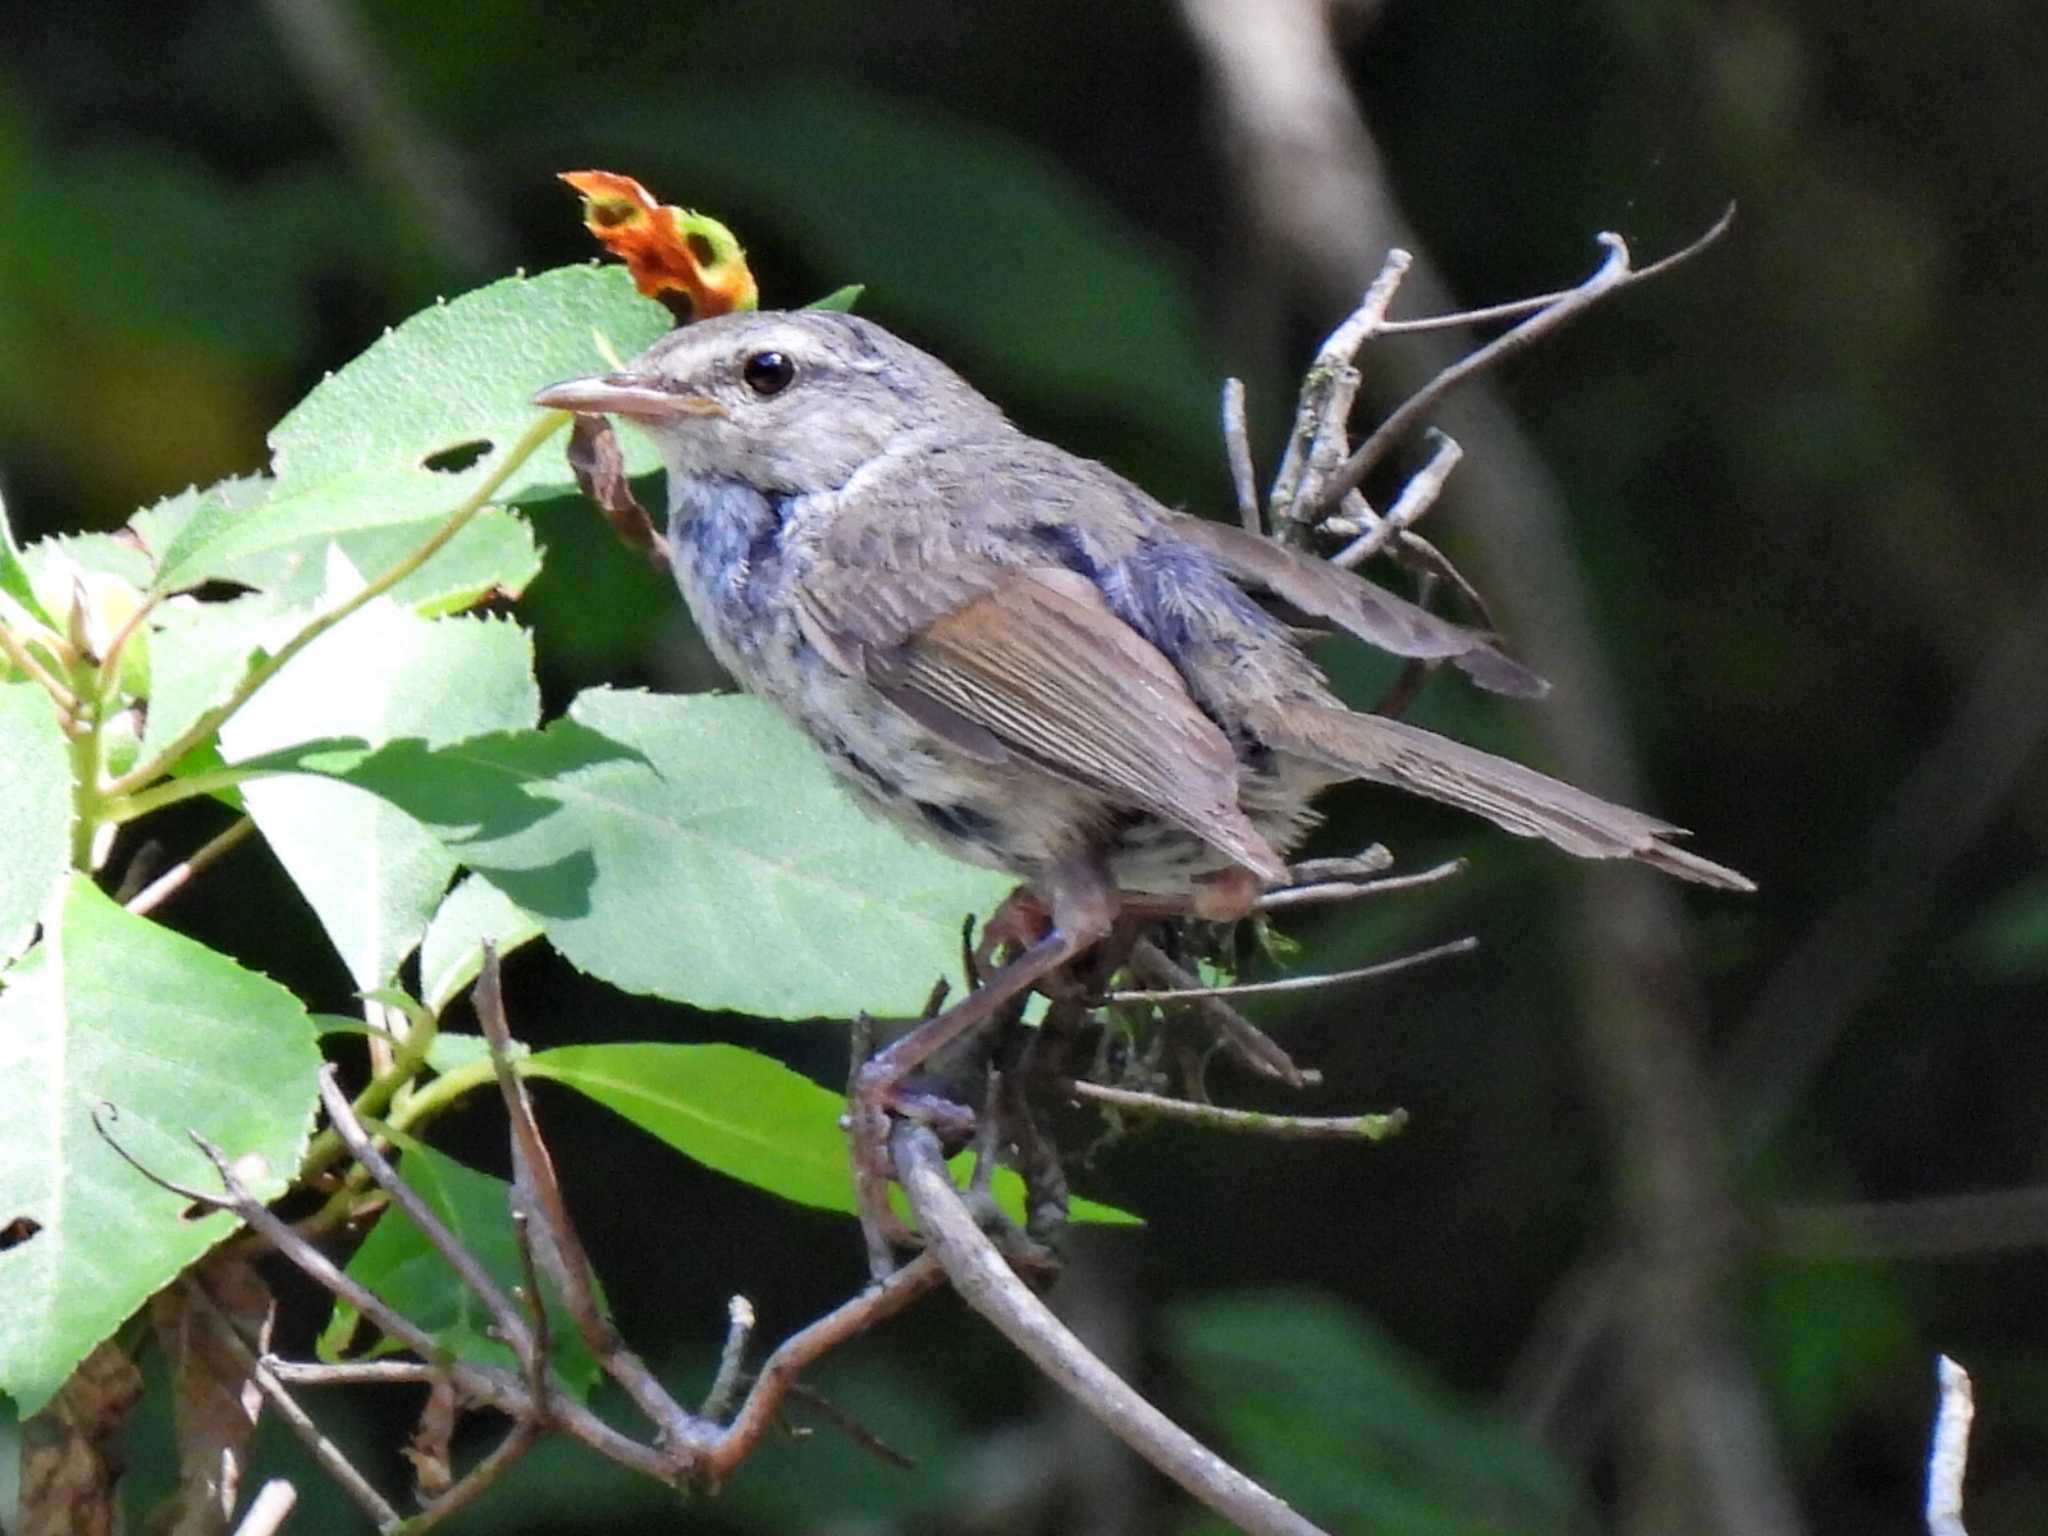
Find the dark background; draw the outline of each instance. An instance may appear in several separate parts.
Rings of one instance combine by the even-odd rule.
[[[1445,0],[1331,7],[1345,95],[1253,59],[1254,34],[1319,44],[1316,4],[836,3],[493,6],[443,0],[10,6],[0,24],[0,488],[21,534],[114,526],[158,495],[264,463],[263,430],[320,376],[435,295],[590,254],[559,168],[618,168],[739,231],[771,305],[865,281],[864,311],[943,353],[1033,430],[1105,459],[1180,505],[1228,505],[1212,402],[1226,372],[1247,378],[1260,465],[1274,461],[1293,377],[1398,240],[1422,256],[1397,314],[1575,283],[1612,228],[1649,261],[1740,205],[1732,234],[1699,260],[1598,310],[1446,415],[1469,455],[1428,529],[1497,600],[1509,636],[1561,684],[1550,705],[1502,706],[1436,683],[1419,716],[1667,813],[1763,887],[1753,900],[1665,890],[1361,791],[1334,804],[1328,850],[1384,839],[1411,865],[1468,853],[1464,880],[1359,912],[1298,922],[1308,965],[1344,966],[1471,931],[1478,955],[1368,989],[1258,1012],[1328,1083],[1289,1109],[1409,1108],[1411,1129],[1384,1148],[1229,1143],[1159,1131],[1105,1150],[1081,1187],[1148,1216],[1144,1232],[1082,1235],[1058,1301],[1150,1388],[1340,1530],[1914,1531],[1937,1351],[1971,1367],[1979,1396],[1970,1527],[1980,1535],[2048,1527],[2048,1348],[2041,1267],[2048,810],[2037,745],[2048,720],[2048,523],[2044,523],[2048,30],[2032,0],[1921,8],[1686,0]],[[929,1304],[833,1363],[827,1389],[923,1468],[892,1471],[824,1427],[686,1512],[575,1454],[549,1452],[463,1529],[946,1530],[1179,1531],[1192,1517],[950,1303]],[[736,1290],[779,1337],[860,1283],[854,1229],[701,1173],[564,1098],[543,1105],[625,1331],[680,1381],[705,1368]],[[554,708],[593,681],[710,684],[678,603],[581,510],[542,517],[551,563],[524,602]],[[529,1038],[737,1037],[833,1080],[844,1067],[839,1029],[702,1018],[592,988],[533,951],[510,967],[516,1024]],[[353,1005],[310,920],[253,848],[167,915],[337,1011]],[[324,1400],[319,1411],[353,1444],[389,1441],[404,1402]],[[1390,401],[1436,354],[1409,340],[1367,354],[1368,388]],[[1225,82],[1250,79],[1309,127],[1277,149]],[[353,1528],[310,1472],[293,1532]],[[448,1143],[490,1164],[498,1127],[480,1111]],[[1385,671],[1333,648],[1339,683],[1367,699]],[[1258,1368],[1204,1376],[1202,1358],[1234,1339]],[[1547,1493],[1473,1495],[1523,1465]],[[1182,11],[1224,12],[1234,43],[1191,30]],[[1282,1103],[1219,1073],[1232,1102]],[[145,1434],[136,1486],[165,1475]]]

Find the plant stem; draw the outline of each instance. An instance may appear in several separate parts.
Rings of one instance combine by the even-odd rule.
[[[263,687],[312,642],[420,568],[487,505],[492,494],[548,438],[571,419],[567,412],[547,412],[510,447],[499,464],[421,545],[343,602],[310,622],[244,678],[227,700],[201,715],[157,755],[106,786],[100,791],[108,801],[127,797],[158,780],[188,753],[211,737]]]

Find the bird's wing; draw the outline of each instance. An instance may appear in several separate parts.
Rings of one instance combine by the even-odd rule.
[[[1173,534],[1205,551],[1240,581],[1267,590],[1306,613],[1329,620],[1377,647],[1403,657],[1450,660],[1483,688],[1512,696],[1537,697],[1549,691],[1547,681],[1500,651],[1488,636],[1453,624],[1326,561],[1294,551],[1269,538],[1229,525],[1183,515],[1172,520]]]
[[[1286,865],[1250,824],[1238,804],[1238,764],[1231,743],[1193,701],[1172,662],[1114,614],[1088,578],[1061,568],[1014,568],[979,564],[923,566],[888,573],[823,564],[808,571],[798,587],[797,612],[806,636],[833,665],[870,681],[897,705],[960,749],[987,762],[1012,753],[1066,779],[1174,822],[1271,882],[1286,879]]]

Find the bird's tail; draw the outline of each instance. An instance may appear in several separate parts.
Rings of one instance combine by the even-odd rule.
[[[1516,763],[1396,720],[1331,706],[1291,705],[1257,711],[1250,724],[1268,745],[1329,766],[1344,773],[1419,794],[1487,818],[1512,834],[1541,838],[1584,859],[1630,858],[1686,880],[1727,890],[1753,892],[1755,884],[1737,872],[1670,845],[1665,839],[1684,835],[1683,829],[1602,799]]]

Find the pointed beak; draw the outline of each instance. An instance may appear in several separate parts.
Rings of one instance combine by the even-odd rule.
[[[621,373],[575,379],[548,386],[532,397],[536,405],[583,414],[613,413],[643,422],[686,417],[723,417],[727,413],[715,400],[699,395],[673,392],[637,374]]]

